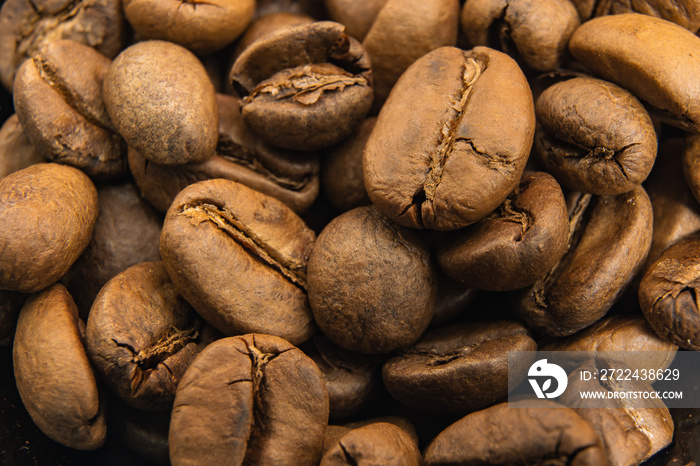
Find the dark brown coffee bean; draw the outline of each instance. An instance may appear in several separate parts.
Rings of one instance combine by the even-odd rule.
[[[211,0],[206,3],[192,3],[173,0],[168,1],[146,0],[123,0],[124,14],[138,37],[142,39],[161,39],[179,44],[199,54],[206,54],[221,49],[235,40],[244,30],[249,23],[255,9],[255,0]]]
[[[166,212],[176,195],[188,185],[208,179],[223,178],[238,182],[263,193],[281,200],[297,213],[306,211],[316,198],[319,191],[319,161],[316,155],[273,148],[251,134],[243,122],[241,117],[239,99],[217,93],[219,116],[219,137],[215,155],[203,162],[174,166],[159,165],[151,162],[133,149],[129,149],[129,164],[131,171],[145,198],[160,211]]]
[[[137,43],[127,48],[114,60],[104,81],[104,94],[105,104],[113,123],[127,143],[151,161],[165,165],[178,165],[207,159],[214,154],[218,136],[218,116],[215,90],[201,62],[188,50],[173,43],[154,40]]]
[[[436,278],[427,247],[416,232],[393,223],[372,207],[359,207],[343,214],[326,226],[319,236],[310,257],[308,269],[309,298],[314,317],[319,327],[330,340],[348,350],[374,354],[387,353],[415,342],[428,326],[435,306]]]
[[[367,402],[379,379],[378,361],[368,356],[345,350],[334,344],[322,335],[318,334],[314,337],[312,345],[305,352],[317,365],[323,376],[329,397],[330,420],[336,420],[346,418],[358,412]]]
[[[16,114],[12,114],[5,122],[0,129],[0,178],[35,164],[47,161],[36,149],[29,140],[20,123]]]
[[[606,455],[604,447],[593,428],[571,408],[546,400],[530,400],[513,403],[504,403],[470,414],[448,427],[435,438],[423,453],[427,465],[445,465],[449,464],[472,465],[534,464],[569,464],[573,466],[598,466],[606,464]]]
[[[321,2],[317,0],[256,0],[256,7],[254,19],[269,14],[281,12],[297,14],[309,16],[315,18],[322,18],[326,16],[326,13]]]
[[[588,194],[574,193],[568,196],[570,230],[567,251],[558,263],[542,278],[526,291],[520,305],[520,314],[530,328],[544,334],[554,336],[567,336],[591,325],[604,316],[621,295],[642,265],[650,247],[652,234],[652,213],[650,200],[640,185],[631,192],[615,196],[599,197]]]
[[[700,136],[694,135],[689,135],[686,139],[685,147],[682,153],[682,161],[683,171],[687,184],[696,200],[700,199]],[[676,186],[678,185],[683,185],[679,183],[670,183],[668,184]],[[680,187],[675,188],[680,190]]]
[[[352,0],[324,0],[324,3],[332,20],[345,25],[347,34],[361,41],[363,40],[382,9],[389,0],[369,0],[361,2],[357,2]],[[411,7],[407,6],[406,10],[411,11]],[[446,45],[454,45],[452,44],[443,44]]]
[[[413,466],[419,466],[423,464],[422,458],[416,443],[404,430],[389,423],[378,422],[357,429],[353,429],[338,440],[324,455],[321,461],[321,466],[373,464],[380,465]]]
[[[632,190],[647,178],[656,159],[657,139],[651,119],[641,103],[627,91],[613,84],[597,79],[580,77],[557,83],[545,90],[537,100],[536,109],[538,128],[535,138],[534,150],[544,168],[556,177],[561,184],[569,189],[601,195],[616,195]]]
[[[675,23],[693,32],[697,32],[700,27],[700,5],[694,0],[651,0],[621,1],[617,0],[611,1],[581,0],[571,0],[578,10],[581,20],[586,21],[594,17],[617,14],[632,13],[639,13],[664,19]]]
[[[567,44],[575,30],[580,24],[578,12],[569,0],[468,0],[462,8],[460,18],[462,28],[471,46],[487,46],[507,53],[534,70],[541,71],[553,70],[560,67],[567,57]]]
[[[349,136],[366,115],[372,102],[371,71],[369,59],[359,42],[344,33],[344,27],[337,23],[324,21],[281,29],[254,42],[238,57],[231,70],[229,78],[244,99],[242,109],[243,119],[252,132],[272,145],[293,150],[315,150],[329,146]]]
[[[700,62],[695,57],[700,56],[700,38],[682,27],[661,19],[639,14],[622,14],[595,18],[586,22],[574,33],[569,44],[570,52],[576,59],[602,77],[623,87],[648,104],[665,122],[694,133],[700,133],[700,89],[687,85],[700,71]]]
[[[453,233],[438,245],[438,260],[442,269],[453,278],[478,289],[505,291],[518,289],[532,284],[546,274],[559,260],[564,253],[567,245],[569,225],[565,200],[559,184],[549,174],[542,172],[525,172],[518,186],[495,211],[475,224]]]
[[[300,343],[311,337],[315,329],[306,293],[306,266],[315,235],[294,212],[277,200],[229,180],[216,179],[197,183],[184,189],[176,198],[167,214],[161,237],[161,255],[169,273],[178,290],[208,322],[225,334],[230,335],[248,331],[264,331],[268,334],[281,336],[294,343]]]
[[[89,243],[98,213],[97,193],[94,185],[86,175],[74,168],[56,164],[36,164],[0,179],[0,252],[0,289],[30,292],[39,291],[56,282],[65,274]]]
[[[602,379],[583,380],[582,371],[599,374],[601,369],[606,371],[621,370],[626,371],[625,366],[617,364],[611,366],[603,361],[594,361],[590,360],[569,374],[567,389],[560,398],[561,403],[572,408],[593,427],[604,444],[609,466],[622,466],[641,463],[669,445],[673,438],[674,427],[670,412],[659,398],[650,398],[644,402],[646,408],[638,408],[628,400],[607,397],[609,392],[655,392],[650,384],[642,380]],[[595,400],[578,398],[583,391],[603,394],[600,398]]]
[[[171,409],[178,383],[200,349],[200,324],[193,309],[178,294],[166,271],[162,262],[145,262],[131,267],[110,280],[99,293],[91,310],[87,325],[86,340],[88,355],[103,379],[122,399],[135,408],[154,411]]]
[[[110,58],[116,56],[123,46],[125,38],[124,20],[120,2],[116,0],[6,0],[0,10],[0,76],[0,80],[7,90],[12,90],[15,72],[23,62],[32,57],[48,43],[61,39],[69,39],[90,46]]]
[[[700,150],[700,146],[695,145],[692,136],[687,138],[685,145],[682,139],[670,139],[660,144],[659,153],[653,171],[645,184],[645,188],[651,200],[654,218],[652,243],[648,257],[642,270],[646,270],[666,249],[679,240],[693,233],[700,231],[700,206],[694,197],[693,191],[693,183],[688,180],[688,171],[682,166],[687,160],[688,155]],[[688,183],[669,181],[682,179],[684,171]]]
[[[315,465],[319,461],[328,418],[328,398],[322,376],[315,364],[299,350],[280,338],[257,334],[220,339],[205,348],[189,368],[179,386],[173,410],[169,436],[170,458],[174,466],[185,464],[244,464],[249,465],[284,464]]]
[[[326,197],[335,208],[341,211],[346,211],[356,207],[371,204],[365,188],[362,167],[362,155],[368,139],[376,123],[375,116],[364,120],[360,125],[357,131],[345,141],[340,143],[331,149],[324,157],[322,165],[322,180]]]
[[[403,404],[413,409],[430,412],[459,412],[474,411],[488,406],[505,397],[508,392],[509,374],[512,380],[521,380],[534,360],[529,356],[522,357],[517,361],[508,362],[508,351],[537,351],[537,346],[525,327],[518,323],[504,321],[500,322],[470,324],[457,324],[428,331],[417,343],[386,362],[382,372],[384,383],[389,393]]]
[[[365,184],[370,198],[377,208],[394,221],[409,227],[454,230],[478,221],[496,208],[518,184],[530,151],[535,125],[534,106],[528,84],[514,60],[502,53],[481,47],[466,51],[451,47],[444,47],[430,53],[414,63],[400,78],[383,108],[365,149],[363,161]]]
[[[23,403],[37,425],[47,436],[62,444],[76,449],[89,450],[99,448],[105,441],[106,427],[103,409],[99,399],[96,381],[83,345],[84,324],[79,318],[77,308],[69,294],[62,285],[56,284],[41,293],[31,297],[23,307],[18,320],[13,351],[14,375]]]
[[[117,185],[109,185],[98,188],[99,212],[90,242],[85,250],[61,280],[71,293],[79,309],[81,317],[86,318],[95,298],[102,287],[113,277],[133,265],[143,262],[160,260],[159,243],[162,221],[161,217],[140,197],[137,189],[131,182]]]
[[[666,250],[647,270],[639,286],[639,302],[646,318],[656,333],[664,339],[690,350],[700,350],[700,315],[696,298],[696,290],[700,281],[700,235],[694,234],[676,243]]]
[[[127,169],[126,145],[113,126],[105,108],[102,89],[104,78],[110,66],[110,59],[89,47],[73,41],[62,40],[50,43],[20,67],[15,78],[14,101],[18,117],[28,137],[40,153],[49,160],[70,165],[81,169],[91,176],[104,178],[124,175]]]
[[[377,14],[373,21],[362,42],[372,62],[375,98],[371,114],[376,114],[388,97],[392,88],[403,73],[416,61],[423,56],[440,47],[456,45],[459,15],[459,2],[455,0],[387,0]],[[366,1],[361,4],[371,3]]]
[[[419,438],[415,427],[409,419],[405,417],[392,415],[381,416],[345,423],[344,427],[351,429],[357,429],[371,424],[380,423],[389,423],[405,431],[416,444],[418,444]]]
[[[283,27],[300,25],[314,22],[313,18],[307,15],[287,12],[277,12],[260,16],[247,27],[244,33],[237,42],[237,45],[232,57],[231,65],[245,49],[258,39],[275,31]]]

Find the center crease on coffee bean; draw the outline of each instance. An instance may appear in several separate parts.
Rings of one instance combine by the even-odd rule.
[[[250,251],[252,257],[264,263],[279,273],[293,284],[303,290],[307,290],[305,266],[302,260],[295,261],[291,258],[284,258],[280,252],[270,247],[241,222],[234,218],[232,214],[212,204],[201,203],[196,205],[184,205],[181,214],[193,220],[193,224],[197,225],[203,222],[211,222],[237,242],[241,246]]]

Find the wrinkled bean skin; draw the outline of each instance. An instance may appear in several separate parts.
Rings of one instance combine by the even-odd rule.
[[[428,54],[417,61],[403,74],[383,107],[363,154],[363,166],[365,186],[374,205],[392,220],[409,227],[442,230],[454,230],[478,221],[496,208],[518,184],[531,148],[535,125],[534,106],[529,86],[514,60],[502,53],[481,46],[467,52],[453,47],[443,47]],[[415,96],[415,88],[423,89],[419,96]]]
[[[104,93],[105,105],[113,123],[127,143],[151,161],[166,165],[178,165],[207,159],[214,154],[218,137],[218,116],[215,89],[200,61],[189,50],[169,42],[152,40],[136,43],[123,51],[114,59],[104,82]],[[170,86],[161,86],[162,81],[170,82]]]
[[[39,428],[52,439],[71,448],[90,450],[101,447],[105,441],[106,425],[102,405],[99,400],[96,380],[83,345],[84,323],[79,319],[77,308],[65,288],[61,284],[56,284],[41,293],[30,298],[20,312],[14,343],[13,356],[15,379],[24,405]]]
[[[320,466],[346,466],[361,464],[368,464],[404,466],[419,466],[423,464],[422,458],[417,446],[411,437],[402,429],[391,424],[378,422],[360,428],[354,429],[341,437],[324,455],[321,461]]]
[[[315,235],[293,211],[277,200],[229,180],[217,179],[192,184],[177,196],[167,214],[161,235],[161,255],[170,276],[180,293],[205,319],[224,334],[233,335],[248,331],[257,331],[282,337],[295,344],[303,343],[316,331],[306,292],[307,281],[306,268]]]
[[[300,351],[280,338],[255,333],[218,340],[207,347],[192,364],[181,381],[175,400],[169,434],[170,459],[174,466],[186,464],[315,464],[319,461],[328,418],[328,397],[322,377],[316,365]]]
[[[57,164],[36,164],[0,179],[0,252],[0,289],[28,292],[35,292],[43,289],[60,279],[67,271],[88,245],[98,215],[98,201],[95,187],[88,177],[77,169]]]
[[[700,38],[682,27],[661,19],[639,14],[623,14],[596,18],[588,21],[575,31],[569,44],[569,49],[574,58],[602,77],[623,87],[645,102],[667,123],[693,133],[700,133],[700,92],[691,77],[700,74],[700,62],[696,58],[700,53]],[[674,62],[672,67],[667,65]]]
[[[151,411],[163,411],[171,408],[177,386],[182,376],[201,348],[200,323],[190,305],[179,296],[166,271],[162,262],[145,262],[129,268],[109,281],[99,293],[91,309],[87,324],[86,343],[89,357],[104,380],[122,399],[135,408]]]
[[[575,466],[606,464],[605,449],[592,427],[573,410],[550,400],[520,401],[517,407],[504,403],[470,414],[448,427],[435,438],[423,453],[427,465],[461,464],[465,465],[500,464],[543,464],[547,458],[554,464],[560,463]]]
[[[414,231],[395,224],[371,207],[359,207],[337,217],[320,233],[310,257],[308,268],[308,284],[310,305],[317,325],[330,340],[348,350],[373,354],[387,353],[415,342],[427,327],[433,314],[437,281],[426,245]]]
[[[542,165],[564,186],[572,190],[601,195],[615,195],[630,191],[643,182],[650,173],[655,161],[658,143],[651,118],[638,100],[622,88],[604,81],[590,78],[575,78],[555,84],[544,91],[537,100],[536,109],[538,128],[535,138],[534,151]]]
[[[663,338],[689,350],[700,350],[700,319],[698,315],[697,289],[700,277],[700,256],[698,252],[700,245],[700,236],[694,234],[670,247],[651,265],[644,275],[639,287],[639,301],[645,316],[656,333]]]

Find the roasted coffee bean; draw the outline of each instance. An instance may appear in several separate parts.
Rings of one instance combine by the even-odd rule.
[[[127,48],[114,60],[104,81],[104,97],[107,110],[112,121],[126,142],[149,160],[164,165],[178,165],[207,159],[214,154],[218,136],[218,116],[215,90],[201,62],[187,49],[169,42],[153,40],[138,43]]]
[[[518,289],[532,284],[546,274],[559,260],[566,250],[569,226],[566,203],[559,184],[549,174],[542,172],[525,172],[518,186],[495,211],[475,224],[450,234],[445,241],[438,244],[438,260],[442,269],[453,278],[478,289],[505,291]]]
[[[126,144],[116,132],[105,108],[102,88],[104,79],[111,63],[109,59],[88,46],[70,40],[61,40],[49,44],[20,67],[15,78],[14,101],[18,117],[29,139],[41,154],[49,160],[67,164],[81,169],[91,176],[101,178],[121,176],[127,172]]]
[[[660,145],[658,157],[651,175],[645,184],[645,188],[651,200],[654,218],[652,243],[648,257],[642,270],[646,270],[666,249],[679,240],[693,233],[700,231],[700,206],[694,197],[692,182],[670,182],[670,180],[681,180],[684,173],[682,164],[686,162],[688,155],[700,149],[700,145],[695,148],[691,137],[686,140],[687,146],[682,139],[669,139]],[[689,172],[685,169],[686,181]]]
[[[135,408],[154,411],[171,409],[179,381],[200,350],[200,324],[192,307],[180,297],[169,277],[162,262],[145,262],[131,267],[110,280],[99,293],[91,309],[87,325],[86,340],[88,355],[103,379],[122,399]]]
[[[16,114],[12,114],[5,122],[0,129],[0,178],[1,178],[32,165],[46,161],[43,156],[39,153],[29,140],[20,123]]]
[[[585,363],[569,374],[567,389],[560,398],[561,403],[573,409],[592,426],[604,444],[609,466],[624,466],[632,464],[639,464],[670,444],[673,437],[674,427],[671,415],[661,399],[650,397],[644,401],[645,408],[636,407],[633,401],[607,396],[612,392],[625,392],[644,393],[655,392],[650,383],[641,380],[611,379],[602,379],[583,380],[582,371],[593,373],[603,370],[609,371],[618,370],[625,367],[617,364],[611,366],[604,361],[590,361]],[[591,393],[599,393],[603,395],[597,400],[576,398],[583,391]]]
[[[470,414],[448,427],[435,438],[423,453],[427,465],[445,465],[450,464],[473,465],[530,464],[562,464],[599,466],[607,463],[605,449],[593,428],[572,409],[548,400],[531,400],[512,403],[504,403]]]
[[[462,28],[471,46],[487,46],[507,53],[534,70],[541,71],[553,70],[560,67],[567,58],[567,43],[580,23],[577,9],[567,0],[467,0],[462,8],[460,18]]]
[[[318,333],[314,338],[309,348],[304,349],[305,354],[315,362],[323,376],[329,397],[329,414],[331,421],[346,418],[358,412],[367,402],[379,379],[379,363],[371,357],[345,350],[334,344]]]
[[[203,162],[172,166],[154,164],[133,149],[129,150],[129,164],[131,171],[145,198],[160,211],[166,212],[176,195],[188,185],[208,179],[223,178],[238,182],[263,193],[281,200],[296,212],[301,213],[308,209],[319,193],[319,162],[316,154],[308,154],[273,148],[251,134],[243,122],[238,99],[222,94],[217,94],[219,114],[219,137],[215,155]]]
[[[651,172],[657,153],[657,139],[651,119],[641,103],[627,91],[613,84],[593,78],[574,78],[557,83],[545,90],[537,100],[536,109],[538,128],[534,141],[534,151],[543,167],[554,176],[564,186],[572,190],[601,195],[615,195],[630,191],[643,182]]]
[[[685,147],[682,153],[682,159],[683,173],[688,186],[696,200],[700,199],[700,136],[694,135],[689,135],[686,139]],[[683,186],[683,183],[673,183],[673,185],[678,185]],[[680,187],[675,188],[680,190]]]
[[[700,5],[694,0],[638,0],[632,1],[622,0],[606,1],[602,2],[594,0],[571,0],[576,7],[583,22],[595,17],[615,14],[634,13],[639,13],[664,19],[675,23],[693,32],[697,32],[700,27]]]
[[[518,184],[531,148],[535,125],[534,106],[528,84],[514,60],[502,53],[481,47],[466,51],[451,47],[443,47],[432,52],[415,62],[400,78],[383,108],[366,146],[363,158],[364,181],[370,198],[377,208],[394,221],[409,227],[454,230],[478,221],[496,208]]]
[[[238,57],[231,70],[229,79],[243,98],[242,112],[243,120],[252,132],[274,146],[295,150],[315,150],[329,146],[349,136],[366,115],[372,102],[371,71],[369,59],[359,42],[344,33],[344,27],[338,23],[323,21],[281,29],[254,42]]]
[[[259,17],[248,26],[243,34],[237,42],[236,48],[232,57],[231,65],[245,49],[258,39],[275,31],[283,27],[300,25],[314,22],[313,18],[307,15],[287,12],[278,12],[264,15]]]
[[[410,65],[426,54],[441,47],[456,45],[459,15],[459,2],[455,0],[387,0],[377,14],[362,43],[372,61],[375,97],[371,113],[376,114],[388,97],[392,88],[399,78]]]
[[[97,383],[83,345],[84,324],[79,318],[77,308],[64,286],[55,284],[43,292],[33,296],[27,301],[20,313],[14,340],[13,357],[15,380],[24,405],[38,427],[49,437],[62,444],[76,449],[89,450],[99,448],[105,442],[106,428],[103,408],[98,395]]]
[[[407,466],[414,465],[419,466],[423,464],[421,454],[415,442],[404,430],[389,423],[379,422],[352,430],[340,438],[324,455],[321,461],[321,466],[369,464]]]
[[[525,292],[520,305],[520,314],[530,328],[549,336],[567,336],[591,325],[604,316],[621,295],[641,267],[650,247],[652,234],[652,213],[650,200],[640,185],[631,192],[614,196],[593,196],[589,194],[573,193],[567,197],[570,227],[567,251],[558,263],[542,278]]]
[[[574,58],[602,77],[621,86],[649,105],[653,111],[667,123],[694,133],[700,133],[700,89],[688,84],[693,81],[691,77],[700,73],[700,61],[695,58],[700,55],[700,38],[682,27],[661,19],[639,14],[622,14],[595,18],[584,23],[575,32],[569,44],[569,49]]]
[[[700,350],[700,315],[698,311],[697,290],[700,278],[700,235],[694,234],[668,248],[647,270],[639,285],[639,302],[646,318],[656,333],[665,340],[672,342],[683,348],[691,350]]]
[[[161,217],[139,196],[138,191],[132,183],[102,186],[97,190],[99,207],[99,212],[90,242],[83,253],[64,276],[61,281],[71,293],[79,309],[81,317],[86,319],[95,298],[103,286],[113,277],[133,265],[143,262],[160,260],[159,243],[162,221]]]
[[[430,412],[469,412],[484,408],[505,397],[508,392],[509,375],[513,381],[523,379],[533,361],[531,356],[521,356],[519,360],[508,362],[508,352],[537,351],[537,345],[522,325],[514,322],[503,321],[477,324],[457,324],[432,330],[426,333],[418,342],[384,363],[382,374],[385,386],[391,395],[403,404],[413,409]]]
[[[125,41],[124,20],[120,2],[115,0],[6,0],[0,10],[0,67],[0,80],[7,90],[12,90],[15,73],[22,63],[33,56],[48,43],[61,39],[69,39],[90,46],[110,58],[116,56],[123,46]]]
[[[294,343],[301,343],[311,337],[315,329],[306,293],[306,266],[315,235],[294,212],[277,200],[229,180],[216,179],[197,183],[186,188],[177,196],[167,214],[161,236],[161,254],[166,267],[178,290],[208,322],[225,334],[230,335],[248,331],[258,331],[280,336]]]
[[[386,423],[391,424],[405,431],[410,437],[417,444],[419,440],[416,428],[408,418],[400,416],[389,415],[387,416],[382,416],[345,423],[344,427],[351,429],[357,429],[371,424],[380,423]]]
[[[365,188],[362,167],[362,158],[364,149],[368,139],[376,123],[376,117],[369,117],[362,122],[356,132],[345,141],[340,143],[327,152],[322,161],[322,181],[326,197],[335,208],[341,211],[346,211],[356,207],[371,204]]]
[[[206,347],[189,368],[179,386],[173,410],[169,436],[170,458],[173,465],[188,464],[245,464],[249,465],[284,464],[316,464],[320,458],[328,416],[328,398],[322,376],[315,364],[299,350],[280,338],[256,333],[219,340]]]
[[[235,40],[244,30],[251,20],[255,6],[255,0],[211,0],[206,3],[192,2],[145,0],[123,0],[124,14],[138,37],[142,39],[161,39],[179,44],[199,54],[211,53],[224,47]]]
[[[89,243],[98,213],[97,193],[94,185],[86,175],[74,168],[56,164],[36,164],[0,179],[0,252],[0,289],[30,292],[42,290],[61,278],[85,249]]]
[[[364,39],[381,10],[389,0],[369,0],[361,2],[357,2],[352,0],[324,0],[324,3],[332,20],[340,23],[346,26],[346,33],[360,41]],[[406,11],[413,11],[411,6],[407,6]],[[443,44],[446,45],[454,45],[452,44]]]
[[[315,320],[319,327],[330,340],[348,350],[374,354],[387,353],[415,342],[427,327],[433,314],[437,282],[427,247],[418,233],[392,222],[371,206],[351,210],[334,219],[320,234],[309,259],[308,272],[309,299]]]

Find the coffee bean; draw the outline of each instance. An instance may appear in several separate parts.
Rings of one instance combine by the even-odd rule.
[[[201,62],[187,49],[169,42],[153,40],[138,43],[127,48],[114,60],[104,81],[104,96],[106,108],[114,124],[127,143],[151,161],[166,165],[178,165],[207,159],[214,154],[218,135],[218,114],[214,88]],[[169,82],[168,86],[163,86],[162,82]]]
[[[0,129],[0,178],[1,178],[32,165],[46,161],[43,156],[39,153],[29,140],[20,123],[16,114],[12,114],[5,122]]]
[[[700,258],[697,251],[700,246],[700,236],[694,234],[668,248],[646,271],[639,287],[639,302],[646,318],[656,333],[664,339],[674,343],[683,348],[691,350],[700,350],[700,323],[696,299],[696,288],[700,274]]]
[[[466,465],[489,464],[544,464],[601,465],[606,463],[605,449],[593,428],[572,409],[548,400],[531,400],[512,403],[503,403],[468,415],[448,427],[435,438],[423,453],[426,465],[461,464]]]
[[[183,3],[178,1],[134,0],[124,0],[123,5],[125,16],[139,38],[146,39],[161,39],[179,44],[199,54],[205,54],[221,49],[235,40],[245,29],[253,15],[255,4],[255,0],[238,0],[234,1],[216,0],[205,3]]]
[[[267,14],[260,16],[247,27],[244,33],[237,42],[236,48],[231,59],[231,65],[245,49],[258,39],[275,31],[283,27],[290,26],[295,26],[314,22],[313,18],[307,15],[288,12],[278,12]]]
[[[173,410],[169,436],[170,458],[173,465],[200,463],[205,464],[316,464],[319,460],[328,418],[328,397],[322,377],[316,365],[300,351],[279,337],[256,334],[220,339],[208,346],[196,359],[185,374],[178,389]]]
[[[415,342],[428,326],[435,306],[436,278],[427,247],[417,233],[392,222],[372,207],[359,207],[343,214],[335,219],[320,233],[310,257],[308,269],[309,299],[315,320],[319,327],[330,340],[347,350],[376,354],[387,353]]]
[[[55,284],[41,293],[31,297],[23,307],[18,320],[13,351],[14,375],[24,405],[38,427],[49,437],[62,444],[76,449],[89,450],[98,448],[105,443],[106,428],[103,407],[100,403],[96,381],[83,345],[84,323],[79,319],[77,308],[69,294],[61,284]]]
[[[28,292],[39,291],[54,283],[63,276],[88,245],[98,213],[98,203],[96,189],[88,177],[77,169],[57,164],[36,164],[0,179],[0,248],[3,252],[0,258],[0,289]]]
[[[514,381],[523,379],[533,361],[531,356],[522,356],[517,360],[508,361],[508,352],[536,351],[537,346],[524,327],[518,323],[502,321],[476,324],[457,324],[428,331],[419,341],[385,363],[382,371],[384,383],[389,393],[403,404],[413,409],[431,412],[464,412],[482,409],[505,397],[508,392],[509,375]]]
[[[15,72],[24,61],[31,58],[47,44],[59,39],[69,39],[93,47],[99,52],[110,58],[116,56],[124,45],[125,39],[125,23],[120,2],[115,0],[6,0],[0,10],[0,41],[3,45],[0,49],[0,80],[7,90],[12,90]]]
[[[178,290],[206,320],[223,333],[229,335],[250,331],[258,331],[281,336],[293,343],[301,343],[311,337],[315,329],[306,293],[306,266],[315,235],[294,212],[277,200],[229,180],[216,179],[193,184],[185,189],[177,196],[167,214],[161,236],[161,254],[166,267]]]
[[[379,422],[352,430],[340,438],[324,455],[321,461],[320,466],[371,464],[404,466],[414,465],[418,466],[423,464],[421,455],[416,444],[405,431],[389,423]]]
[[[366,115],[372,102],[371,71],[369,59],[359,42],[344,33],[344,27],[337,23],[325,21],[284,28],[253,43],[238,57],[231,70],[229,79],[244,99],[242,109],[243,119],[252,132],[274,146],[295,150],[315,150],[327,147],[349,136]]]
[[[219,114],[219,136],[215,155],[205,161],[177,166],[159,165],[151,162],[133,149],[129,150],[129,164],[131,171],[145,198],[160,211],[166,212],[176,195],[189,184],[209,179],[222,178],[238,182],[263,193],[279,199],[299,214],[306,211],[316,198],[319,191],[319,163],[317,155],[273,148],[251,134],[242,120],[239,101],[231,96],[217,94]]]
[[[453,278],[475,288],[504,291],[519,289],[532,284],[543,276],[559,261],[566,249],[569,225],[564,197],[559,185],[549,174],[542,172],[525,172],[518,186],[495,211],[480,221],[461,230],[454,232],[438,244],[437,255],[441,268]]]
[[[577,11],[568,0],[541,0],[534,2],[527,0],[468,0],[462,8],[460,18],[462,28],[471,46],[487,46],[507,53],[534,70],[541,71],[553,70],[560,67],[567,58],[567,44],[575,30],[580,24]]]
[[[376,207],[394,221],[409,227],[454,230],[478,221],[501,204],[518,183],[531,148],[535,121],[531,92],[523,75],[515,62],[505,54],[481,47],[466,52],[452,47],[443,47],[430,53],[414,63],[400,78],[383,108],[365,149],[363,161],[365,184],[370,198]],[[422,89],[417,96],[415,89]]]
[[[639,13],[664,19],[675,23],[695,33],[700,27],[700,5],[693,0],[676,0],[669,2],[662,0],[646,0],[631,2],[597,2],[593,0],[571,0],[578,10],[582,21],[586,21],[594,17],[609,15],[629,13]]]
[[[29,139],[42,155],[52,161],[63,163],[82,169],[89,175],[98,178],[116,177],[127,173],[126,145],[115,129],[105,108],[102,89],[104,78],[112,62],[106,57],[88,46],[69,40],[51,42],[20,67],[15,78],[14,101],[18,117]]]
[[[360,41],[364,39],[381,10],[389,0],[371,0],[360,2],[356,2],[352,0],[323,0],[330,18],[346,26],[346,33]],[[413,11],[407,5],[406,11]]]
[[[177,386],[187,368],[201,349],[200,324],[193,309],[178,294],[166,271],[162,262],[145,262],[131,267],[110,280],[99,293],[91,309],[87,325],[86,340],[89,357],[104,380],[122,399],[135,408],[152,411],[167,410],[171,408]]]
[[[575,78],[555,84],[544,91],[537,100],[536,109],[538,129],[535,139],[534,150],[543,166],[564,186],[572,190],[601,195],[615,195],[630,191],[643,182],[650,173],[655,160],[658,143],[651,119],[642,105],[634,96],[616,85],[592,78]]]
[[[574,58],[605,79],[620,85],[648,104],[665,122],[694,133],[700,132],[700,90],[688,85],[689,79],[700,72],[700,62],[695,58],[700,52],[700,38],[682,27],[661,19],[639,14],[621,14],[596,18],[585,23],[574,33],[569,44],[569,49]]]
[[[652,214],[650,200],[640,185],[631,192],[614,196],[597,197],[589,194],[573,193],[568,196],[570,230],[567,251],[558,263],[542,278],[526,291],[520,304],[520,314],[530,328],[547,335],[556,336],[566,336],[591,325],[603,317],[617,300],[640,268],[649,250],[652,234]]]

